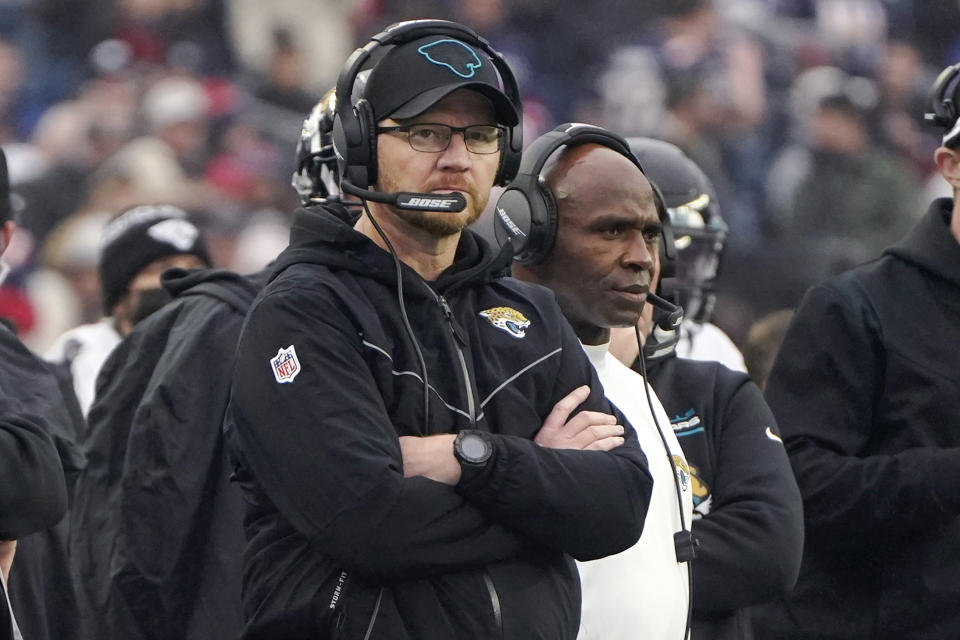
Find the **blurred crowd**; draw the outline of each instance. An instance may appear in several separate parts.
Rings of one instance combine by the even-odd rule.
[[[102,313],[97,265],[101,229],[107,220],[132,205],[165,202],[187,209],[206,236],[212,264],[246,273],[261,268],[286,245],[288,220],[299,199],[290,184],[301,121],[325,91],[334,85],[342,62],[352,49],[392,21],[425,17],[451,18],[474,28],[505,54],[517,74],[525,102],[525,137],[528,141],[560,122],[576,120],[605,126],[625,136],[654,136],[677,144],[707,172],[717,189],[729,235],[718,287],[715,321],[741,345],[753,320],[774,309],[794,306],[807,285],[874,255],[909,230],[933,195],[948,195],[944,181],[930,181],[936,134],[923,128],[922,105],[937,70],[960,57],[960,3],[943,0],[595,0],[587,4],[565,0],[284,0],[0,0],[0,143],[7,154],[19,229],[5,258],[12,270],[0,290],[0,316],[12,318],[28,346],[42,353],[68,328],[98,320]]]

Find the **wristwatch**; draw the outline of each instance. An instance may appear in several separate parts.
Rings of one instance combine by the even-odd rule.
[[[488,432],[476,430],[465,430],[458,433],[453,445],[455,458],[464,466],[483,467],[490,458],[493,452],[493,440]]]

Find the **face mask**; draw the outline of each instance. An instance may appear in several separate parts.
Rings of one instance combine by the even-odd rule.
[[[131,321],[135,325],[162,307],[173,299],[167,290],[161,287],[141,290],[137,297],[137,303],[132,315]]]

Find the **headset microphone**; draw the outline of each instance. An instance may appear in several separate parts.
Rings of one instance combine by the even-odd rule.
[[[683,320],[683,308],[649,291],[647,295],[647,300],[656,310],[653,316],[653,325],[650,336],[643,345],[644,356],[649,359],[655,359],[670,353],[678,343],[680,338],[680,326]]]
[[[638,342],[641,373],[645,381],[649,381],[645,359],[663,355],[673,349],[680,336],[679,330],[683,319],[683,308],[649,291],[646,300],[660,313],[659,317],[655,317],[653,330],[649,339],[643,345],[639,326],[634,327]],[[674,533],[674,544],[677,561],[681,563],[690,562],[695,559],[698,543],[687,524],[676,462],[656,415],[650,393],[650,385],[645,382],[644,386],[650,412],[672,469],[681,524],[680,530]],[[690,618],[692,611],[692,573],[688,570],[688,592],[691,597],[688,601],[687,630],[683,638],[689,638]]]
[[[401,209],[440,212],[460,212],[466,207],[466,201],[463,195],[459,193],[442,194],[434,193],[416,193],[408,192],[384,193],[360,188],[343,179],[340,186],[343,191],[362,199],[394,206]]]
[[[655,308],[665,313],[657,322],[657,326],[665,330],[676,330],[680,325],[683,318],[683,308],[674,304],[652,292],[648,292],[645,300]]]

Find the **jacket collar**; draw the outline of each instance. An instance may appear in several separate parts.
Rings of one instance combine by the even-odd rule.
[[[353,228],[359,214],[340,205],[325,204],[297,210],[294,215],[289,248],[282,253],[275,264],[275,275],[294,263],[304,262],[319,264],[356,273],[391,285],[396,283],[396,270],[393,257],[370,239]],[[509,245],[495,253],[487,242],[468,228],[462,232],[453,263],[431,284],[439,293],[464,284],[485,282],[503,276],[507,271],[513,257]],[[403,265],[404,280],[420,280],[416,272]]]
[[[943,198],[934,201],[923,218],[901,242],[887,249],[885,253],[911,263],[937,276],[960,286],[960,244],[952,234],[950,228],[953,203],[952,199]]]

